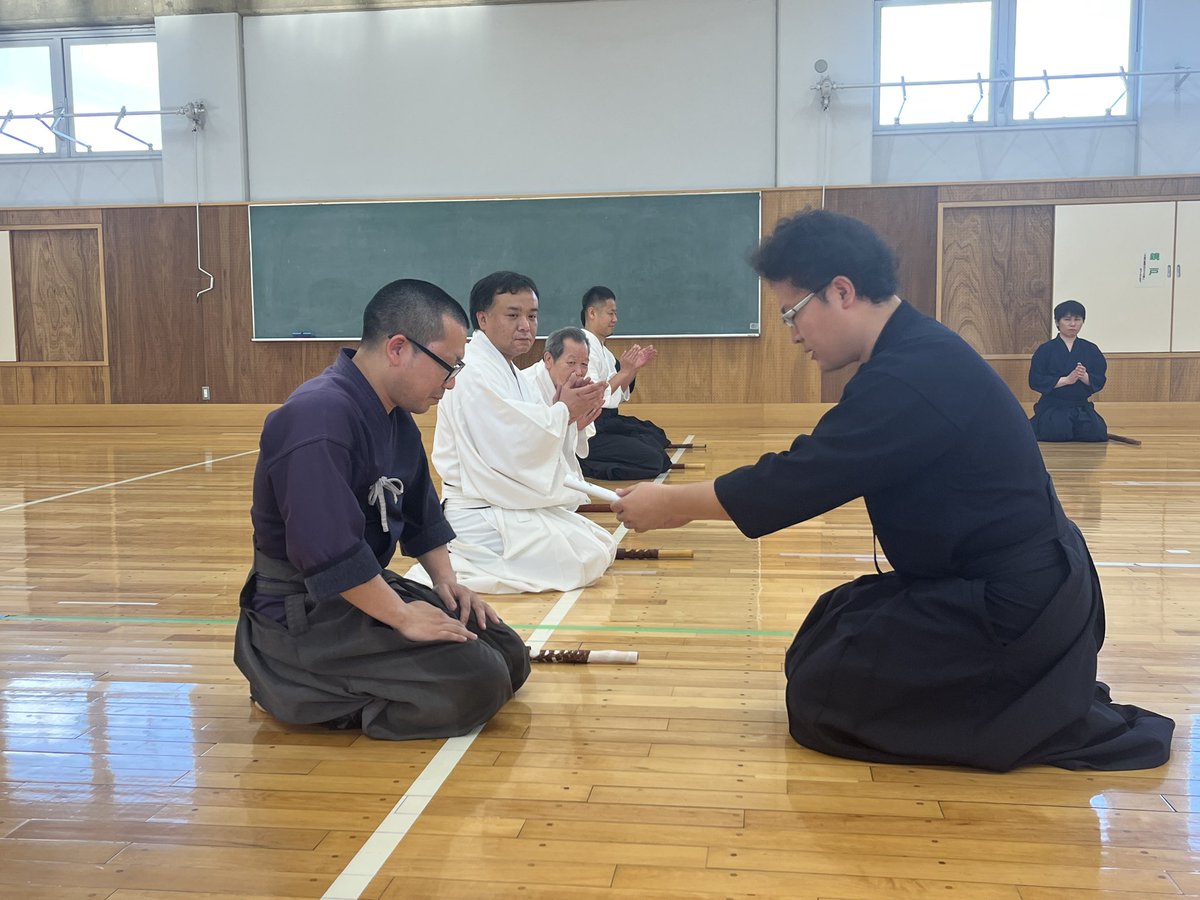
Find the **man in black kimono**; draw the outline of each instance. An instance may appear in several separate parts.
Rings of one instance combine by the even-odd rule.
[[[1108,440],[1107,425],[1088,398],[1105,386],[1107,364],[1102,352],[1095,344],[1078,337],[1086,316],[1085,306],[1075,300],[1067,300],[1054,307],[1054,318],[1060,335],[1039,347],[1032,356],[1028,381],[1030,388],[1041,394],[1030,422],[1039,441],[1054,442],[1103,442]]]
[[[463,309],[441,289],[424,281],[399,280],[382,287],[366,308],[359,351],[343,350],[328,370],[300,386],[265,422],[253,484],[254,565],[242,593],[234,660],[248,680],[254,701],[282,722],[362,729],[368,736],[387,739],[437,738],[462,734],[486,722],[529,676],[528,652],[521,639],[476,594],[457,583],[445,545],[455,536],[442,513],[430,476],[419,430],[410,414],[425,411],[453,387],[465,347],[467,320]],[[429,572],[432,589],[400,577],[386,569],[398,545]]]
[[[1004,382],[962,339],[895,296],[895,260],[889,248],[861,222],[824,211],[811,211],[782,222],[754,256],[755,269],[772,284],[791,337],[826,372],[861,363],[838,404],[789,448],[706,483],[672,486],[645,483],[623,491],[613,507],[622,521],[639,530],[682,525],[697,518],[729,518],[750,538],[772,533],[863,496],[875,534],[895,571],[862,577],[821,596],[786,654],[787,698],[791,734],[801,744],[830,754],[878,762],[956,764],[1001,771],[1036,762],[1070,768],[1128,769],[1158,766],[1167,760],[1174,722],[1151,712],[1111,703],[1106,686],[1095,681],[1097,656],[1105,631],[1100,585],[1082,534],[1065,517],[1022,409]]]
[[[619,362],[605,344],[614,331],[618,320],[615,294],[608,288],[598,285],[588,289],[583,296],[580,318],[588,344],[589,357],[588,376],[593,382],[605,382],[609,389],[591,440],[589,456],[579,459],[583,475],[589,478],[609,480],[633,480],[653,478],[670,469],[671,461],[666,451],[670,441],[665,432],[653,422],[619,412],[620,404],[630,399],[638,372],[657,358],[657,350],[652,346],[632,345],[623,353]]]

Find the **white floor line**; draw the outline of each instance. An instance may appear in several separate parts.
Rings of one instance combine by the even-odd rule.
[[[14,504],[0,508],[1,513],[66,498],[127,484],[163,475],[186,470],[202,466],[210,466],[214,463],[229,460],[260,452],[256,449],[226,456],[150,473],[118,481],[77,490],[61,494],[30,501]]]
[[[479,726],[467,735],[448,739],[442,747],[326,891],[321,900],[357,900],[376,875],[479,734],[484,726]],[[539,652],[569,612],[582,592],[581,588],[563,594],[542,620],[526,642],[533,653]],[[628,532],[624,525],[619,525],[612,535],[618,544]],[[677,463],[686,448],[679,448],[670,459]],[[654,480],[661,484],[669,473],[663,473]],[[682,443],[691,443],[695,435],[688,435]]]

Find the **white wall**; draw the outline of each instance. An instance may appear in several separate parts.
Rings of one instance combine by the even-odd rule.
[[[39,206],[67,206],[159,203],[162,198],[162,162],[159,158],[83,159],[18,162],[0,159],[0,207]]]
[[[819,108],[819,94],[811,88],[823,77],[813,69],[816,59],[825,59],[829,67],[826,74],[842,83],[869,83],[874,80],[873,43],[873,4],[869,1],[829,3],[823,0],[779,0],[780,63],[778,76],[779,92],[779,185],[863,184],[871,181],[872,133],[872,97],[870,91],[839,92],[826,111]]]
[[[615,0],[594,2],[442,8],[252,18],[244,21],[251,196],[255,199],[329,198],[589,192],[754,187],[773,183],[775,140],[775,0]]]
[[[203,100],[207,110],[205,126],[194,134],[191,121],[179,115],[163,118],[163,202],[236,201],[248,199],[241,34],[241,17],[231,14],[158,17],[155,22],[158,49],[161,104],[164,109],[184,107],[188,102]]]
[[[157,21],[163,107],[204,99],[210,112],[200,139],[201,199],[208,201],[491,195],[1033,179],[1200,173],[1200,74],[1175,90],[1173,77],[1143,80],[1140,123],[1066,128],[980,128],[965,132],[874,134],[871,90],[837,91],[828,112],[817,104],[815,59],[827,59],[830,77],[843,84],[874,80],[872,0],[590,0],[584,1],[239,18],[233,14],[161,17]],[[163,160],[0,161],[0,206],[188,202],[196,198],[194,138],[183,117],[165,118]],[[1144,0],[1143,69],[1200,66],[1200,0]]]
[[[1137,156],[1137,174],[1153,175],[1200,172],[1200,74],[1193,74],[1176,90],[1174,76],[1144,79]],[[1200,3],[1195,0],[1146,0],[1143,28],[1143,68],[1148,71],[1166,71],[1178,66],[1200,67]]]

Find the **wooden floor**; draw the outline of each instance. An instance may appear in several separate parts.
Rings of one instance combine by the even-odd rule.
[[[1043,767],[998,775],[955,769],[870,765],[823,756],[795,745],[787,735],[781,663],[790,638],[819,592],[870,570],[871,534],[860,502],[756,543],[726,523],[699,523],[674,533],[624,536],[623,546],[693,547],[692,561],[623,561],[577,598],[547,646],[637,649],[636,667],[540,666],[516,698],[473,741],[384,743],[352,734],[283,726],[253,707],[230,655],[237,593],[249,561],[249,489],[258,435],[254,426],[110,424],[0,428],[0,897],[139,900],[363,896],[368,898],[599,897],[937,898],[1047,900],[1200,896],[1200,782],[1194,736],[1200,677],[1200,428],[1165,419],[1158,425],[1125,429],[1145,445],[1049,446],[1044,451],[1065,506],[1090,541],[1106,589],[1109,639],[1099,665],[1117,700],[1142,704],[1178,719],[1174,758],[1159,771],[1079,774]],[[707,468],[670,473],[671,482],[708,477],[786,445],[796,428],[783,425],[696,424],[680,420],[675,437],[691,432],[708,447],[682,456]],[[560,599],[559,594],[497,598],[500,612],[528,638]]]

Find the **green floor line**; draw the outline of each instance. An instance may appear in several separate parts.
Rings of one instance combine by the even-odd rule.
[[[540,629],[561,632],[582,631],[586,632],[668,634],[708,634],[765,637],[792,637],[793,631],[760,630],[727,628],[620,625],[586,625],[560,624],[552,626],[523,623],[507,623],[514,629],[531,631]],[[0,614],[0,620],[19,622],[43,621],[82,622],[101,622],[119,624],[172,624],[176,625],[197,624],[234,625],[237,620],[232,618],[160,617],[126,616],[87,616]]]

